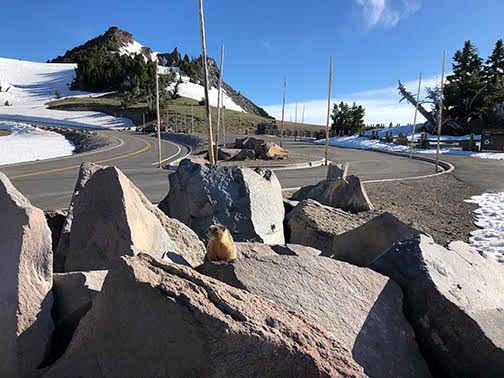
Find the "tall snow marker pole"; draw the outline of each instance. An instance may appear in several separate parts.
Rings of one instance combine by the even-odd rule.
[[[283,89],[284,89],[283,93],[282,110],[281,124],[280,137],[280,146],[283,147],[283,143],[284,125],[285,105],[286,95],[286,77],[284,77],[284,82]]]
[[[223,107],[222,111],[221,109],[222,125],[222,141],[223,145],[226,145],[226,135],[225,118],[225,108]]]
[[[441,81],[440,96],[439,104],[438,121],[438,128],[437,145],[436,160],[436,164],[435,171],[438,172],[439,164],[440,143],[441,129],[442,125],[443,105],[443,101],[444,79],[445,66],[446,56],[446,50],[444,50],[443,58],[442,75]]]
[[[332,78],[332,72],[333,60],[331,55],[330,58],[330,62],[329,79],[328,100],[327,114],[326,125],[325,156],[325,164],[327,167],[328,163],[328,147],[329,131],[331,100]]]
[[[157,64],[156,66],[156,102],[157,122],[157,128],[158,148],[158,168],[161,168],[161,147],[160,120],[160,116],[159,95],[159,75],[157,69]]]
[[[420,72],[420,76],[419,80],[417,96],[417,102],[415,107],[414,120],[412,128],[411,142],[410,145],[410,159],[412,159],[413,155],[413,151],[414,139],[416,122],[418,109],[419,102],[419,98],[421,86],[422,76],[422,72]]]
[[[304,130],[304,108],[305,104],[303,104],[303,116],[301,118],[301,136],[303,136]],[[301,140],[301,137],[298,139]]]
[[[193,104],[191,104],[191,121],[192,119],[191,128],[191,134],[194,134],[194,117]]]
[[[224,55],[224,45],[221,45],[220,66],[219,88],[218,89],[217,112],[216,138],[216,145],[215,149],[216,159],[216,164],[218,161],[218,146],[220,126],[221,116],[221,106],[223,105],[222,100],[222,86]]]
[[[199,0],[199,8],[200,30],[202,50],[202,54],[204,77],[205,108],[206,113],[208,132],[208,150],[209,160],[210,164],[215,164],[215,161],[213,145],[213,140],[212,125],[210,108],[209,99],[209,80],[207,58],[206,50],[205,31],[203,9],[203,0]]]

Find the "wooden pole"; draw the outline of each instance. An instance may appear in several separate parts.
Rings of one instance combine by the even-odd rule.
[[[422,76],[422,72],[420,72],[420,73],[417,96],[417,102],[415,107],[414,120],[412,130],[411,140],[410,147],[410,159],[412,159],[413,155],[413,151],[414,139],[416,122],[418,110],[419,98],[421,87]]]
[[[222,122],[222,141],[223,145],[226,145],[226,135],[225,118],[225,108],[223,108],[221,112]]]
[[[296,137],[297,129],[297,100],[296,103],[296,109],[294,115],[295,113],[294,120],[294,140],[297,140],[297,135]]]
[[[216,157],[216,163],[218,160],[218,144],[220,127],[221,109],[222,104],[221,100],[222,96],[222,86],[223,74],[224,52],[224,45],[221,45],[220,66],[220,71],[219,86],[218,90],[217,109],[217,114],[216,137],[216,148],[215,146],[216,153],[215,151]]]
[[[191,128],[191,134],[194,134],[194,119],[193,104],[191,104],[191,117],[192,121]]]
[[[157,128],[158,148],[158,168],[161,168],[161,146],[160,127],[160,116],[159,95],[159,82],[158,78],[157,65],[156,67],[156,102],[157,122]]]
[[[443,103],[444,78],[445,67],[446,55],[446,50],[444,50],[443,58],[442,75],[441,81],[440,96],[439,106],[438,119],[438,128],[437,145],[436,160],[436,164],[435,171],[438,172],[439,164],[440,143],[441,129],[442,125]]]
[[[284,124],[285,105],[286,95],[286,77],[284,77],[284,89],[283,93],[282,110],[281,124],[281,128],[280,135],[281,133],[280,140],[280,146],[283,147],[283,142]]]
[[[204,75],[204,82],[205,104],[208,132],[208,155],[210,164],[215,164],[215,159],[214,155],[213,142],[211,115],[209,100],[209,80],[207,58],[206,50],[205,31],[203,9],[203,0],[199,0],[199,8],[200,30],[202,50],[202,59]]]
[[[302,118],[301,125],[301,132],[304,137],[304,127],[303,129],[304,123],[305,108],[305,104],[303,104]]]
[[[326,130],[325,151],[325,164],[327,167],[328,163],[328,150],[329,128],[330,116],[331,100],[332,78],[332,72],[333,60],[331,55],[330,58],[330,62],[329,79],[328,100],[327,114],[326,125]]]

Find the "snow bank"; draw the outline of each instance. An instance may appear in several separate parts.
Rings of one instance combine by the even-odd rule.
[[[481,207],[474,212],[477,214],[477,221],[475,224],[481,229],[471,232],[470,244],[484,256],[488,258],[493,259],[504,264],[504,192],[499,193],[485,193],[481,195],[471,197],[471,199],[465,202],[478,204]]]
[[[60,124],[69,126],[88,127],[121,128],[132,127],[131,121],[123,118],[117,118],[96,112],[79,112],[52,110],[46,109],[45,103],[56,99],[56,90],[63,97],[100,96],[104,93],[94,93],[75,91],[70,91],[69,86],[74,76],[75,64],[53,63],[38,63],[4,58],[0,58],[0,80],[2,87],[0,94],[0,119],[40,122],[51,124]],[[12,106],[4,106],[6,100]],[[9,90],[4,92],[9,85]]]
[[[0,137],[0,165],[58,157],[72,154],[74,150],[74,146],[64,137],[57,133],[43,130],[24,124],[5,121],[0,121],[0,129],[9,130],[13,133],[7,136]]]
[[[365,137],[360,137],[357,135],[353,135],[353,136],[329,138],[329,145],[337,147],[360,149],[369,150],[374,150],[390,152],[398,152],[409,153],[411,147],[398,145],[392,143],[388,143],[375,139],[369,139]],[[465,151],[450,149],[441,149],[439,154],[454,155],[461,155],[489,159],[504,160],[504,153],[478,152]],[[433,149],[422,149],[414,148],[413,151],[416,154],[431,154],[436,152],[435,148]],[[469,136],[461,137],[442,136],[441,141],[456,140],[461,140],[468,139]],[[325,139],[314,141],[315,144],[325,144]]]

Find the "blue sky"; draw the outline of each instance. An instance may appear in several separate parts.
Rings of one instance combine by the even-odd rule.
[[[460,1],[450,0],[375,0],[251,1],[205,0],[205,11],[209,55],[218,58],[220,43],[226,47],[224,78],[228,83],[274,115],[278,115],[282,97],[282,79],[287,75],[287,120],[294,117],[294,104],[298,101],[298,121],[304,104],[306,122],[324,123],[329,57],[334,56],[333,100],[357,101],[367,108],[366,122],[407,122],[412,120],[413,112],[408,105],[399,105],[395,87],[398,78],[406,82],[413,92],[420,70],[431,85],[440,74],[443,48],[447,50],[447,69],[451,68],[451,56],[468,38],[476,45],[484,59],[490,53],[497,39],[504,38],[503,22],[504,4],[502,0]],[[170,1],[44,1],[5,1],[1,9],[2,29],[8,31],[0,41],[0,56],[43,62],[104,32],[110,26],[115,25],[132,33],[137,41],[158,51],[170,51],[177,45],[181,52],[194,56],[200,55],[199,27],[196,0]]]

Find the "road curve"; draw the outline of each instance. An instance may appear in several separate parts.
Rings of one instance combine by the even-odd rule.
[[[158,202],[166,195],[168,188],[167,171],[157,168],[157,141],[153,136],[143,135],[128,131],[105,130],[107,131],[96,131],[110,137],[115,141],[111,146],[93,151],[59,158],[0,166],[0,170],[10,178],[14,186],[30,200],[32,204],[44,210],[64,208],[68,207],[81,163],[88,161],[104,165],[114,165],[121,169],[146,195],[152,202]],[[162,141],[162,158],[167,163],[180,157],[187,153],[187,149],[168,141]]]

